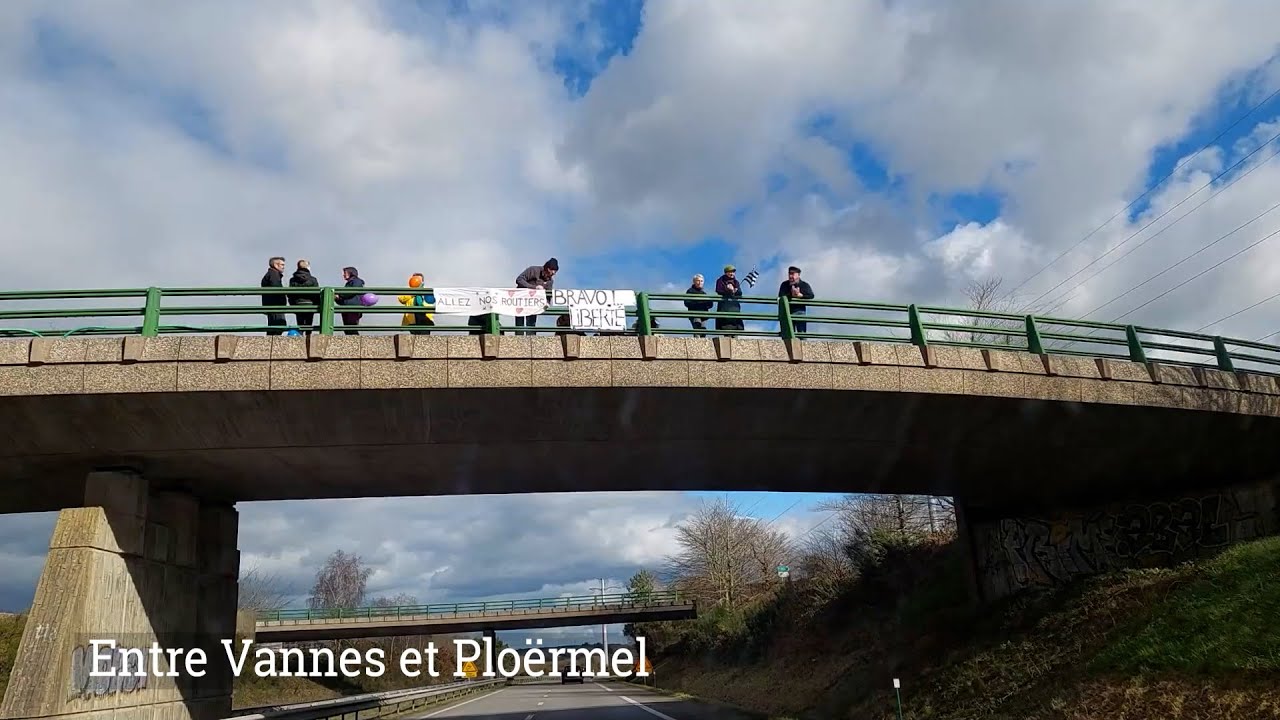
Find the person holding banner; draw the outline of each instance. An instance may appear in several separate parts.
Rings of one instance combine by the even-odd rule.
[[[522,288],[544,290],[550,300],[554,282],[553,278],[558,271],[558,260],[553,256],[541,266],[530,266],[516,277],[516,286]],[[532,314],[525,316],[516,316],[515,321],[517,327],[534,327],[537,323],[537,314]],[[517,331],[516,335],[532,334],[534,333]]]
[[[430,334],[429,326],[434,326],[434,319],[433,314],[425,312],[412,312],[403,314],[402,321],[402,326],[408,326],[410,334]],[[435,300],[431,293],[414,295],[402,295],[397,297],[400,303],[412,307],[423,307],[434,304]],[[409,287],[414,288],[422,287],[426,281],[422,273],[414,273],[408,280]]]

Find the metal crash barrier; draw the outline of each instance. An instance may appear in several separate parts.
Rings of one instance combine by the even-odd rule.
[[[390,691],[298,704],[254,707],[235,710],[229,717],[238,720],[323,720],[331,718],[349,718],[359,720],[397,715],[422,707],[447,701],[486,690],[493,690],[508,684],[508,680],[501,678],[463,681],[424,688]]]

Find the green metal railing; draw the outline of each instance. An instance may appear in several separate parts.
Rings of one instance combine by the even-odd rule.
[[[364,620],[385,620],[393,618],[452,617],[481,614],[509,614],[523,611],[546,610],[586,610],[608,608],[656,607],[692,603],[691,599],[677,591],[654,591],[642,593],[629,593],[567,597],[395,606],[375,606],[355,608],[321,609],[288,609],[258,612],[256,619],[258,623],[287,621],[300,622],[341,619]]]
[[[858,340],[904,343],[920,346],[971,347],[1129,360],[1280,374],[1280,346],[1235,338],[1134,325],[1123,325],[1028,314],[1017,314],[913,304],[810,299],[797,303],[791,297],[749,296],[736,299],[743,311],[719,311],[719,296],[636,292],[636,305],[627,308],[627,335],[736,336],[815,340]],[[519,327],[497,314],[470,318],[436,316],[434,326],[402,325],[401,315],[434,312],[434,303],[411,307],[397,301],[400,296],[432,296],[432,288],[379,287],[239,288],[155,288],[0,292],[0,337],[45,337],[287,332],[300,329],[322,335],[415,332],[435,334],[581,333],[557,322],[568,315],[568,307],[551,307],[537,317],[537,327]],[[310,298],[315,305],[263,306],[262,296]],[[375,293],[380,301],[372,306],[339,304],[339,298]],[[268,312],[285,314],[287,325],[271,326],[263,323]],[[683,304],[689,300],[711,301],[710,310],[689,311]],[[312,325],[302,329],[294,319],[299,311],[314,313]],[[361,319],[349,325],[343,317],[357,313]],[[702,327],[692,326],[695,319],[706,320]]]

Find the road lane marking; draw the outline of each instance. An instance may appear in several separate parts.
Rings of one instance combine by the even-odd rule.
[[[536,716],[533,714],[529,714],[523,719],[526,720],[532,720]]]
[[[543,702],[539,702],[538,701],[537,706],[541,706],[545,703]]]
[[[596,682],[598,683],[593,683],[605,690],[609,692],[613,692],[613,689],[603,685],[603,684]]]
[[[624,700],[632,704],[649,713],[665,720],[677,720],[670,716],[653,709],[642,703],[625,696],[619,696]]]
[[[422,715],[416,717],[424,719],[433,717],[447,711],[458,708],[484,698],[490,697],[503,691],[503,688],[479,697],[473,698],[451,706],[443,708],[428,714]]]

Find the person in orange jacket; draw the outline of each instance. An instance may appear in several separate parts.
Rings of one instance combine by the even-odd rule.
[[[402,321],[402,326],[408,326],[410,334],[430,334],[429,327],[434,326],[434,318],[433,313],[425,312],[412,312],[403,314]],[[434,304],[434,294],[428,291],[424,294],[398,296],[398,300],[402,304],[413,307],[421,307]],[[415,273],[409,278],[408,285],[412,288],[421,288],[425,282],[425,276],[420,273]]]

